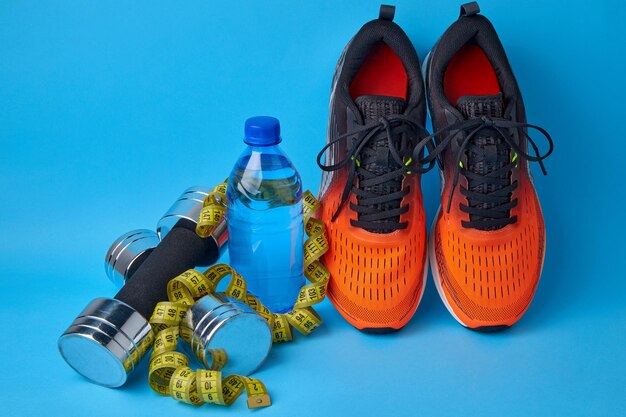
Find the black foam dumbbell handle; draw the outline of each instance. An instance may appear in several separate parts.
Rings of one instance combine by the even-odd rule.
[[[148,320],[158,302],[167,300],[167,284],[170,280],[186,270],[193,268],[197,265],[214,263],[219,258],[219,247],[213,237],[203,238],[199,237],[195,231],[196,223],[181,218],[177,223],[137,269],[118,293],[115,298],[129,305]]]

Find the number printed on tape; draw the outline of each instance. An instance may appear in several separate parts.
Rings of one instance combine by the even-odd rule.
[[[182,324],[188,309],[196,300],[205,295],[214,293],[220,281],[225,277],[231,276],[225,294],[244,302],[268,322],[275,343],[292,341],[292,327],[307,336],[322,323],[322,319],[311,307],[324,299],[330,274],[327,269],[319,260],[328,248],[323,222],[313,217],[322,206],[308,189],[303,194],[303,208],[306,238],[304,245],[305,276],[311,283],[304,285],[298,295],[293,311],[285,314],[274,314],[255,297],[247,292],[247,284],[244,278],[227,264],[215,264],[202,273],[194,269],[188,270],[169,281],[167,288],[168,300],[158,303],[149,321],[153,331],[146,346],[142,347],[146,352],[153,345],[149,366],[149,384],[153,390],[162,395],[168,395],[179,401],[195,405],[206,403],[229,406],[245,391],[249,408],[267,407],[272,404],[267,388],[260,380],[240,375],[230,375],[224,378],[220,370],[228,361],[228,352],[218,348],[210,351],[212,370],[200,369],[195,371],[188,367],[188,358],[176,350],[179,337],[188,342],[192,339],[192,330]],[[227,183],[223,181],[205,199],[200,214],[196,233],[202,237],[209,236],[225,216]],[[276,195],[292,205],[293,195]],[[261,192],[270,193],[273,187],[266,188]]]

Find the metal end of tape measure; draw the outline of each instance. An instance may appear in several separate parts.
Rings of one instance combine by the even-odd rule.
[[[209,187],[196,186],[186,189],[176,201],[172,205],[158,222],[156,231],[161,240],[174,226],[180,219],[186,219],[191,221],[197,223],[204,200],[211,191]]]
[[[107,276],[117,288],[121,288],[159,243],[160,239],[154,231],[143,229],[139,229],[126,233],[121,236],[112,244],[107,252],[105,259],[105,272]]]
[[[259,368],[269,353],[272,345],[272,335],[267,321],[243,302],[223,296],[213,294],[205,296],[192,305],[187,315],[183,325],[188,326],[192,331],[190,346],[193,354],[209,369],[215,369],[217,365],[213,363],[212,351],[222,351],[226,353],[227,359],[222,371],[225,375],[232,374],[249,375]]]
[[[94,383],[109,387],[119,387],[126,382],[128,374],[132,371],[152,345],[153,341],[153,334],[149,322],[131,307],[121,301],[114,299],[99,298],[92,301],[74,321],[70,327],[59,337],[58,344],[59,350],[65,361],[77,372]]]

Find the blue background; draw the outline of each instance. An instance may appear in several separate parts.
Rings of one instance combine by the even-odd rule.
[[[281,118],[285,149],[299,169],[306,186],[316,192],[321,176],[313,158],[325,142],[329,87],[336,62],[343,47],[362,24],[378,15],[377,1],[254,2],[60,1],[2,1],[0,9],[0,260],[2,336],[0,405],[8,414],[114,416],[116,411],[135,416],[171,415],[251,415],[241,399],[230,410],[210,405],[197,409],[157,395],[146,385],[146,363],[121,390],[91,385],[65,365],[56,349],[56,338],[91,299],[116,293],[103,272],[103,257],[110,243],[121,233],[136,228],[151,228],[180,191],[193,184],[212,185],[224,178],[240,152],[243,122],[250,115],[269,114]],[[265,416],[396,415],[626,415],[626,277],[621,266],[624,250],[623,126],[625,44],[622,7],[615,1],[481,1],[482,10],[495,24],[524,93],[530,122],[546,127],[556,140],[556,151],[547,162],[548,177],[533,167],[548,229],[548,247],[543,277],[530,310],[516,326],[502,334],[478,334],[461,328],[443,307],[430,280],[424,299],[413,320],[400,333],[383,336],[363,335],[349,326],[327,301],[318,308],[326,322],[313,336],[275,347],[266,366],[256,375],[268,385],[275,405],[253,413]],[[411,38],[421,58],[458,14],[459,1],[398,1],[396,20]],[[438,204],[438,177],[433,171],[422,179],[428,214],[432,218]]]

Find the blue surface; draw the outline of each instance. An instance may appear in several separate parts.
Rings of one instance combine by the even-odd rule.
[[[313,159],[325,141],[328,95],[333,70],[342,48],[363,23],[378,15],[378,1],[263,2],[43,1],[3,1],[0,10],[0,275],[3,290],[0,403],[5,415],[155,416],[252,415],[241,399],[230,409],[207,406],[197,409],[154,394],[146,384],[146,363],[123,389],[112,390],[89,384],[67,367],[56,351],[56,338],[91,299],[116,293],[103,274],[102,261],[107,247],[119,234],[134,228],[152,228],[173,199],[190,184],[215,184],[225,177],[242,149],[243,122],[249,116],[268,113],[281,119],[284,148],[300,171],[306,187],[316,190],[321,176]],[[624,257],[623,117],[625,46],[622,5],[615,1],[504,2],[482,0],[481,7],[499,31],[523,91],[530,122],[546,127],[556,140],[556,152],[547,162],[549,177],[533,167],[547,222],[548,244],[544,274],[534,301],[526,316],[510,331],[489,336],[462,329],[443,307],[430,281],[422,304],[410,324],[398,334],[376,336],[360,334],[343,321],[327,301],[318,310],[327,322],[312,336],[275,348],[267,365],[257,374],[270,388],[274,406],[253,413],[264,416],[567,415],[626,415],[626,323]],[[399,1],[396,21],[407,31],[421,58],[458,13],[458,1],[406,1]],[[423,179],[428,214],[432,217],[438,203],[438,179],[434,171]]]

